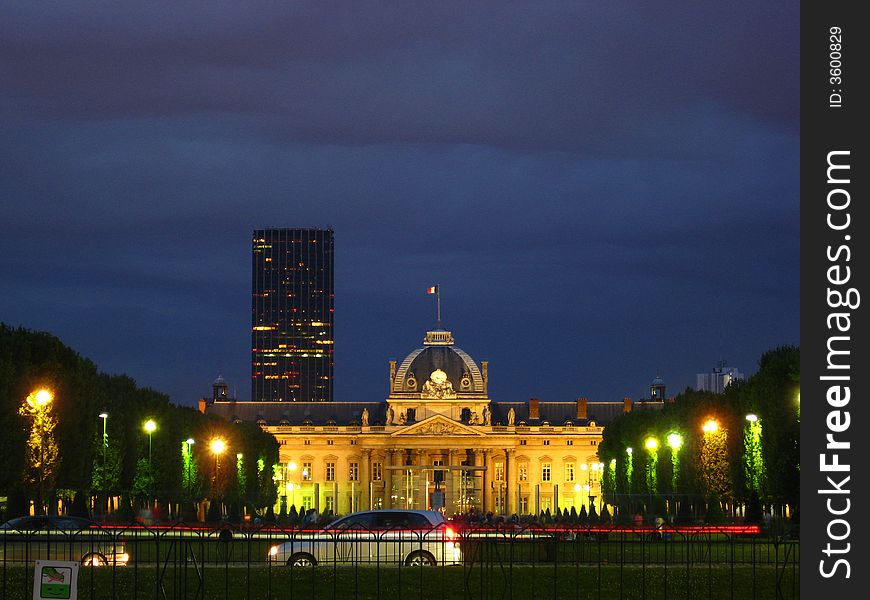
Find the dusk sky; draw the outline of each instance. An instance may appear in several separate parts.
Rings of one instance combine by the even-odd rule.
[[[490,395],[498,401],[639,398],[658,374],[676,394],[722,358],[750,375],[764,350],[799,342],[799,3],[792,1],[433,2],[361,3],[291,2],[73,2],[53,4],[8,0],[0,4],[0,322],[53,333],[108,373],[124,373],[186,405],[210,393],[211,382],[221,371],[242,400],[250,398],[251,232],[262,227],[333,227],[336,253],[335,400],[372,401],[387,397],[388,360],[404,358],[435,322],[434,300],[424,288],[440,283],[445,324],[472,358],[490,361]]]

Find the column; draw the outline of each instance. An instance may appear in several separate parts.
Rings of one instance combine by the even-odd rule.
[[[483,473],[482,482],[483,480],[482,507],[482,511],[484,514],[494,509],[493,493],[494,471],[492,457],[492,450],[488,449],[483,449],[483,464],[486,470]]]
[[[393,461],[395,450],[390,448],[386,450],[385,462],[383,471],[384,485],[384,508],[393,508],[392,501],[393,470],[389,468],[393,465]]]
[[[372,499],[370,494],[371,488],[371,449],[362,449],[362,463],[360,469],[359,485],[362,499],[361,505],[357,510],[371,510],[372,506]]]
[[[458,490],[459,470],[447,469],[444,483],[445,493],[445,499],[446,513],[449,515],[459,512],[457,505],[459,497]],[[457,451],[451,448],[448,452],[448,458],[447,463],[448,467],[457,466]]]
[[[516,498],[515,487],[516,489],[516,476],[514,471],[515,459],[515,449],[506,449],[504,462],[505,482],[505,500],[506,514],[510,516],[517,513]]]
[[[428,486],[427,479],[431,473],[421,468],[418,470],[419,476],[417,487],[418,488],[417,492],[420,496],[419,504],[419,508],[424,510],[428,509]],[[417,458],[416,462],[418,467],[422,467],[428,465],[429,460],[428,451],[419,448],[416,452]]]
[[[475,496],[475,506],[482,512],[484,512],[483,477],[483,471],[473,471],[475,486],[474,484]],[[474,467],[482,467],[484,460],[483,451],[479,449],[473,449]]]

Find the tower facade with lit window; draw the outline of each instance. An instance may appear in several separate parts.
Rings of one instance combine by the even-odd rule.
[[[334,253],[333,230],[327,229],[282,228],[254,230],[252,243],[252,401],[289,402],[328,402],[333,400],[334,356]]]

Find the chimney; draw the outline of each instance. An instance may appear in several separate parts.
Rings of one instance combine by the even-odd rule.
[[[577,398],[576,417],[577,420],[586,420],[588,412],[587,410],[588,404],[588,399],[585,397]]]
[[[539,419],[539,400],[536,398],[530,398],[529,403],[529,411],[528,418],[530,421]]]
[[[633,404],[632,399],[628,397],[624,397],[623,400],[623,411],[624,413],[628,413],[632,411],[632,408]]]

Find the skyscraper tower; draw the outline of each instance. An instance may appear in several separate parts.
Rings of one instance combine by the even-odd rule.
[[[253,231],[252,258],[252,401],[333,401],[334,343],[334,254],[333,231],[329,229],[263,229]]]

